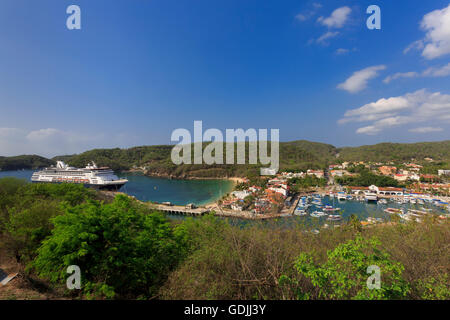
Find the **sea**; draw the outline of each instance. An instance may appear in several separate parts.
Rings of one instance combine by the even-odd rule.
[[[216,201],[226,194],[232,191],[234,183],[229,180],[183,180],[149,177],[141,173],[117,172],[118,177],[129,179],[129,182],[119,190],[142,201],[163,202],[170,202],[176,205],[184,205],[192,203],[200,206]],[[369,217],[375,218],[381,221],[390,221],[390,214],[385,212],[385,208],[415,209],[419,210],[430,209],[439,214],[446,212],[445,210],[438,208],[431,204],[400,204],[390,201],[386,204],[352,200],[340,201],[325,195],[321,200],[323,205],[329,205],[340,209],[338,213],[344,218],[340,221],[329,221],[324,217],[317,218],[309,216],[290,216],[262,221],[248,220],[237,218],[224,218],[232,224],[242,226],[249,226],[262,224],[280,227],[296,227],[301,226],[310,229],[328,227],[332,228],[338,226],[349,219],[352,214],[356,215],[362,222]],[[0,171],[0,177],[15,177],[29,181],[34,171],[30,170],[20,170],[18,171]],[[309,214],[315,211],[323,211],[320,207],[313,206],[308,209]],[[184,219],[184,216],[168,216],[175,219]]]
[[[185,180],[158,178],[146,176],[141,173],[117,172],[118,177],[129,179],[128,183],[122,187],[119,191],[123,192],[135,197],[139,200],[143,201],[162,202],[170,202],[175,205],[186,205],[192,203],[198,206],[204,205],[218,200],[231,191],[234,184],[231,180],[212,180]],[[18,171],[0,171],[0,178],[5,177],[14,177],[24,179],[29,182],[34,171],[32,170],[20,170]]]

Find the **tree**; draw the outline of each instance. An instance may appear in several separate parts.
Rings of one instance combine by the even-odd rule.
[[[184,238],[182,229],[173,228],[162,214],[155,212],[149,213],[143,206],[139,205],[124,195],[118,195],[111,204],[104,204],[91,200],[87,203],[78,206],[66,208],[65,214],[57,217],[52,220],[55,226],[50,237],[44,241],[32,266],[36,269],[39,275],[53,282],[64,283],[67,276],[66,270],[69,265],[76,265],[80,267],[82,274],[82,291],[89,297],[135,297],[139,296],[148,297],[154,295],[170,271],[174,268],[185,253]]]
[[[362,225],[358,217],[354,214],[353,213],[350,217],[349,221],[349,225],[353,227],[356,232],[362,232]]]
[[[302,253],[297,259],[295,263],[295,267],[298,273],[310,280],[313,286],[318,289],[318,299],[399,299],[405,297],[409,290],[408,286],[401,276],[404,268],[401,264],[391,260],[388,253],[377,248],[381,244],[375,237],[367,240],[358,234],[355,240],[351,240],[346,243],[341,244],[334,249],[327,252],[327,261],[321,264],[316,264],[312,255],[308,253]],[[369,276],[366,272],[368,267],[374,264],[380,268],[382,277],[381,285],[381,289],[368,289],[366,282]],[[282,282],[286,282],[285,277]],[[299,296],[299,298],[304,298],[304,296]]]
[[[5,244],[8,249],[12,250],[16,259],[25,262],[31,261],[34,257],[38,248],[43,240],[49,235],[53,226],[50,219],[62,213],[57,202],[53,201],[38,200],[30,205],[28,208],[23,209],[19,207],[14,207],[9,210],[10,217],[6,225],[6,229]]]

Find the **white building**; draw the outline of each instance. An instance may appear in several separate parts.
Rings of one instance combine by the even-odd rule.
[[[234,204],[231,204],[231,209],[235,211],[243,211],[243,206],[236,203],[232,203]]]
[[[235,191],[231,193],[233,196],[239,199],[244,199],[248,196],[251,195],[251,192],[247,190],[242,190],[244,191]]]
[[[285,197],[287,196],[288,191],[285,189],[283,188],[272,187],[268,188],[268,189],[281,194]]]

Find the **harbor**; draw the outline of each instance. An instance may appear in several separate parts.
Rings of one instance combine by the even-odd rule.
[[[237,198],[229,205],[227,201],[219,201],[221,197],[232,190],[233,185],[230,181],[222,180],[172,180],[145,176],[138,173],[124,173],[128,183],[122,188],[121,192],[142,202],[148,204],[170,216],[177,218],[188,217],[199,217],[212,212],[219,217],[253,221],[276,220],[276,224],[291,226],[300,225],[313,226],[317,228],[329,225],[338,225],[347,221],[351,215],[355,215],[364,224],[387,222],[391,220],[392,215],[396,214],[404,221],[421,221],[422,216],[436,214],[442,218],[447,218],[450,212],[449,197],[438,196],[416,193],[408,193],[396,188],[379,188],[374,186],[363,188],[349,188],[349,193],[331,188],[325,188],[315,191],[294,193],[284,198],[279,210],[260,212],[257,206],[252,210],[244,209],[239,204],[241,200]],[[1,172],[0,176],[13,176],[29,180],[33,173],[30,169],[18,171]],[[276,184],[272,188],[278,192],[268,193],[275,195],[284,190],[281,182],[274,180]],[[232,191],[234,195],[245,197],[252,194],[239,191]],[[116,192],[102,191],[113,196]],[[258,188],[250,188],[258,193]]]

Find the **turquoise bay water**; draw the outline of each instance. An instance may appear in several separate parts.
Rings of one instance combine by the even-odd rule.
[[[156,178],[145,176],[139,173],[130,173],[122,172],[117,176],[126,178],[130,181],[119,191],[121,191],[133,196],[142,201],[170,202],[177,205],[185,205],[189,203],[193,203],[197,205],[202,205],[217,200],[232,189],[233,182],[226,180],[173,180],[160,178]],[[308,215],[303,217],[293,216],[279,218],[275,220],[259,221],[252,221],[236,218],[226,218],[230,223],[242,226],[264,224],[274,225],[280,227],[294,227],[299,225],[306,226],[310,228],[318,228],[326,224],[332,227],[348,220],[350,215],[354,214],[361,220],[365,220],[369,217],[380,218],[386,221],[390,220],[390,215],[383,210],[389,207],[394,208],[415,209],[432,208],[438,212],[444,211],[428,204],[423,205],[401,204],[390,202],[386,204],[361,202],[357,201],[338,201],[327,196],[322,199],[323,205],[330,205],[341,209],[340,213],[343,217],[342,221],[338,222],[333,222],[327,221],[326,217],[319,218],[315,218]],[[10,176],[25,179],[29,181],[33,172],[32,170],[0,172],[0,178]],[[312,206],[308,211],[310,213],[316,210],[321,211],[323,209]],[[176,219],[183,219],[186,217],[180,216],[169,216]]]
[[[119,173],[118,175],[130,180],[121,190],[121,191],[133,196],[142,201],[149,201],[164,202],[168,201],[176,205],[185,205],[191,203],[198,205],[203,205],[207,203],[215,201],[231,191],[233,186],[233,182],[228,180],[175,180],[160,178],[149,177],[138,173]]]
[[[130,181],[119,190],[135,197],[139,200],[144,201],[164,202],[168,201],[176,205],[185,205],[191,203],[198,205],[203,205],[217,200],[227,193],[230,192],[233,186],[233,182],[228,180],[174,180],[149,177],[139,173],[130,173],[122,172],[117,175]],[[34,170],[21,170],[19,171],[0,171],[0,178],[5,177],[13,177],[30,180]]]

